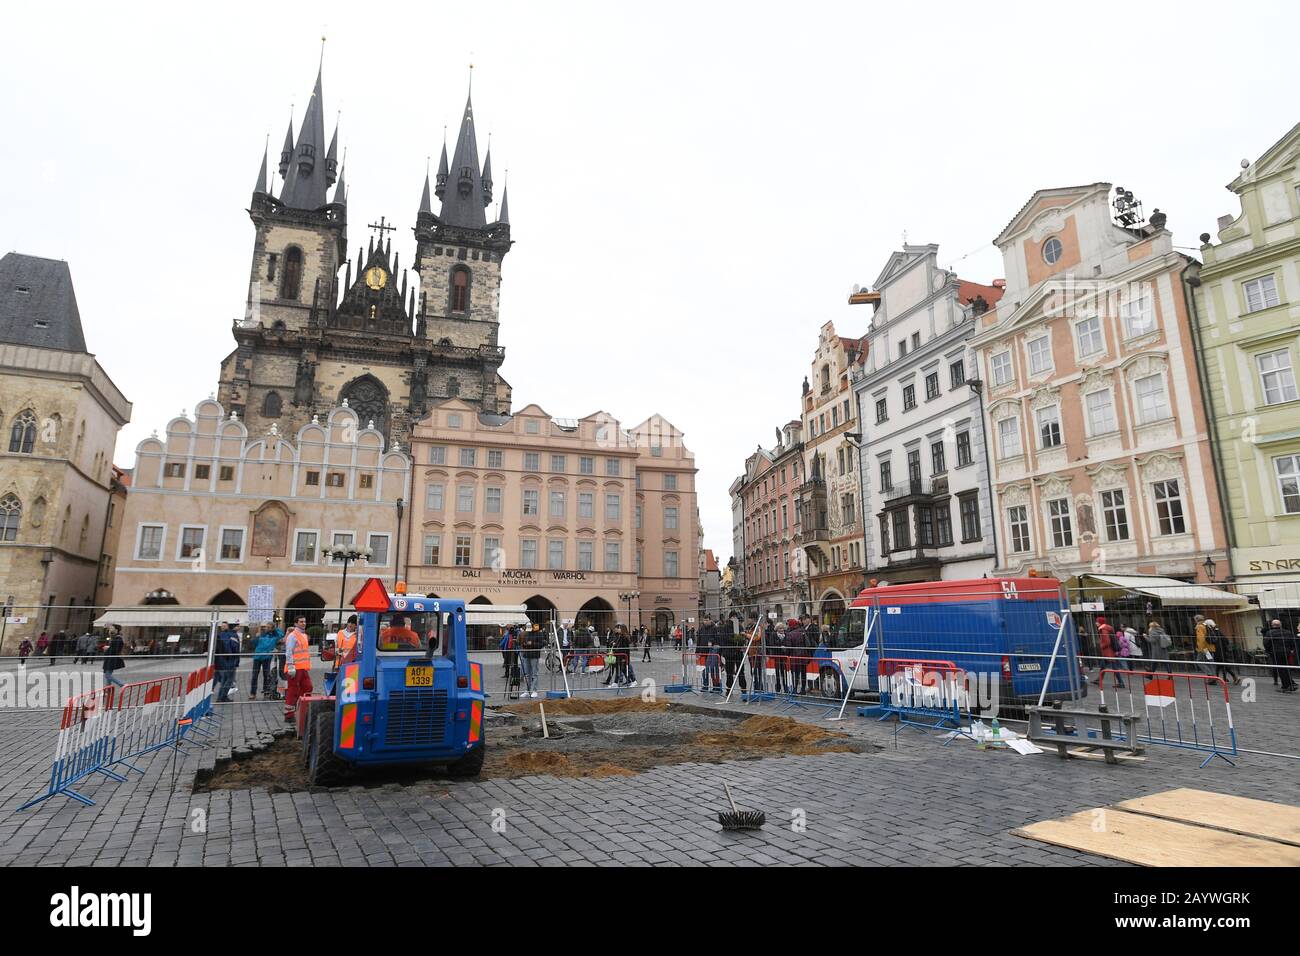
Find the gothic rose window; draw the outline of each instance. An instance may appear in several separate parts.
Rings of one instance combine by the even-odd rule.
[[[387,390],[374,378],[368,376],[354,381],[345,388],[341,397],[347,400],[349,407],[357,413],[360,427],[365,428],[371,420],[375,427],[381,434],[387,435],[389,402]]]

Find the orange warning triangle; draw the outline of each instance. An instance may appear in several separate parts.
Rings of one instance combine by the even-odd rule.
[[[387,612],[390,608],[390,598],[380,578],[372,577],[367,580],[351,601],[352,606],[358,611],[365,612]]]

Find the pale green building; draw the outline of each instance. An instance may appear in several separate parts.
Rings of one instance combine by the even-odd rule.
[[[1220,217],[1217,243],[1201,235],[1203,266],[1188,283],[1199,347],[1215,457],[1229,535],[1231,576],[1260,595],[1262,608],[1294,625],[1300,606],[1300,557],[1300,392],[1296,378],[1300,369],[1300,128],[1298,124],[1253,163],[1243,160],[1243,172],[1227,187],[1240,198],[1241,215]]]

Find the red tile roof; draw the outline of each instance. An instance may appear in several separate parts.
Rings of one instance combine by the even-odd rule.
[[[705,549],[704,553],[705,559],[705,571],[719,571],[719,567],[713,552],[709,549]]]
[[[991,310],[1003,296],[1005,290],[1003,286],[989,285],[974,282],[959,278],[959,285],[958,298],[960,304],[965,305],[978,296],[982,296]]]

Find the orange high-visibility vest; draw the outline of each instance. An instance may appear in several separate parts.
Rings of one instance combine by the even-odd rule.
[[[357,640],[357,632],[350,633],[344,628],[337,633],[336,640],[336,650],[338,659],[340,663],[346,663],[352,659],[352,655],[355,649]]]
[[[288,636],[295,636],[292,655],[290,663],[296,670],[303,671],[311,669],[309,638],[305,632],[295,627],[288,632]]]

